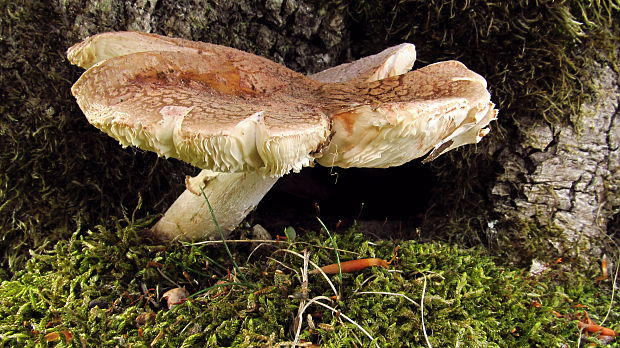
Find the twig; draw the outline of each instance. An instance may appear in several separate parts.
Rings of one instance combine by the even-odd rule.
[[[265,245],[269,245],[269,244],[262,242],[252,249],[252,250],[248,256],[246,260],[246,263],[250,263],[249,262],[251,258],[257,249],[258,250],[261,246]],[[276,247],[272,245],[271,245],[269,246]]]
[[[283,240],[278,240],[248,239],[241,239],[237,240],[211,240],[196,242],[185,242],[181,241],[182,246],[189,246],[208,245],[212,244],[235,243],[263,243],[276,244],[283,243]],[[317,245],[313,245],[307,242],[295,242],[295,244],[310,245],[315,248],[331,250],[335,250],[342,253],[346,253],[354,255],[359,255],[360,253],[339,248],[335,249],[331,247]]]
[[[359,295],[362,294],[373,294],[390,295],[395,296],[402,297],[404,298],[418,307],[420,307],[422,306],[407,296],[403,294],[398,293],[384,292],[364,291],[366,292],[357,292],[355,293]]]
[[[360,325],[356,322],[341,312],[330,306],[324,303],[317,301],[320,299],[330,299],[324,296],[317,296],[317,297],[310,300],[306,306],[306,308],[310,305],[314,303],[315,303],[324,307],[330,310],[351,323],[354,325],[368,337],[371,341],[375,341],[371,334]],[[375,342],[376,347],[380,346]]]
[[[318,302],[321,298],[326,300],[331,301],[331,299],[325,296],[317,296],[317,297],[310,299],[304,306],[300,306],[298,312],[298,313],[294,321],[298,323],[295,329],[295,334],[293,344],[292,346],[294,347],[298,344],[300,336],[302,323],[303,323],[303,314],[308,307],[309,306],[314,303],[320,303]]]
[[[294,321],[293,327],[295,334],[294,342],[294,346],[298,343],[302,325],[303,321],[303,314],[306,308],[306,304],[308,291],[308,266],[309,256],[307,250],[304,249],[303,254],[304,258],[304,262],[303,266],[301,270],[301,291],[302,295],[299,306],[297,315]]]
[[[193,246],[209,244],[235,243],[282,243],[282,241],[273,240],[269,239],[246,239],[230,240],[226,240],[222,239],[224,240],[211,240],[196,242],[188,243],[190,242],[181,242],[182,245],[187,246]]]
[[[429,340],[426,330],[424,318],[424,299],[426,290],[427,282],[426,275],[422,275],[424,276],[424,283],[422,291],[421,299],[420,303],[421,315],[421,322],[424,336],[427,344],[429,348],[433,348]]]
[[[309,264],[313,266],[316,269],[320,270],[320,272],[327,281],[334,293],[338,298],[339,296],[338,292],[333,284],[329,278],[320,268],[317,264],[312,261],[308,260]],[[281,251],[289,253],[297,256],[303,259],[303,255],[300,254],[296,252],[286,249],[281,249],[275,252]]]
[[[296,274],[298,274],[298,271],[295,269],[274,258],[270,257],[266,258],[277,263],[281,266],[292,271]]]

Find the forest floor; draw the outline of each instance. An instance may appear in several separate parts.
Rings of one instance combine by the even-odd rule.
[[[192,347],[197,345],[212,347],[256,347],[289,346],[296,341],[300,346],[349,347],[569,347],[607,344],[612,347],[620,346],[606,330],[620,330],[620,313],[613,284],[617,284],[618,269],[603,274],[600,264],[578,273],[563,259],[537,260],[530,269],[520,269],[506,265],[481,248],[468,249],[434,242],[371,240],[354,227],[346,230],[297,231],[287,227],[276,240],[246,242],[244,235],[237,235],[242,241],[191,243],[173,242],[166,245],[143,237],[146,229],[153,219],[134,220],[128,217],[116,222],[116,228],[77,229],[70,239],[32,251],[25,268],[13,275],[0,274],[0,347],[33,346],[77,347],[104,346],[131,347]],[[307,274],[314,266],[367,258],[391,259],[396,253],[397,258],[387,267],[367,267],[354,272],[329,275]]]

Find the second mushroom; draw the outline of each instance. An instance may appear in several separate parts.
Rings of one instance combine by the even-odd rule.
[[[415,61],[415,48],[410,44],[395,46],[375,55],[333,68],[308,77],[261,57],[228,47],[137,32],[114,32],[92,36],[68,50],[69,61],[87,70],[72,87],[72,92],[90,123],[116,139],[124,146],[136,146],[163,156],[177,158],[203,169],[197,177],[186,180],[187,188],[152,229],[159,238],[191,240],[220,238],[217,226],[225,236],[234,229],[256,205],[281,176],[317,162],[327,166],[354,167],[387,167],[400,165],[429,153],[428,161],[458,146],[477,142],[488,133],[487,124],[497,116],[484,79],[457,61],[439,62],[408,73]],[[204,194],[216,216],[213,220]]]

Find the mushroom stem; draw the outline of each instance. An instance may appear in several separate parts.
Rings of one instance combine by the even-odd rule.
[[[260,201],[275,183],[279,177],[266,177],[256,172],[232,173],[217,173],[204,169],[198,176],[186,179],[186,189],[171,206],[160,220],[152,227],[152,231],[158,238],[167,239],[195,240],[199,239],[210,240],[221,238],[220,231],[225,237],[233,230]],[[212,215],[205,196],[207,197],[213,211],[215,220]]]

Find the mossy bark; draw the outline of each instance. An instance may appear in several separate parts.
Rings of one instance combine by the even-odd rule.
[[[614,0],[596,3],[577,1],[545,1],[534,4],[527,1],[452,1],[404,2],[367,0],[352,6],[349,11],[359,20],[354,22],[352,53],[364,53],[374,44],[410,40],[416,44],[419,61],[430,62],[446,59],[458,59],[487,78],[491,91],[500,111],[499,120],[489,136],[476,147],[467,147],[436,160],[432,165],[437,181],[421,233],[433,239],[444,238],[463,244],[484,244],[525,263],[534,258],[546,259],[555,256],[600,256],[601,252],[615,252],[612,240],[617,237],[620,204],[618,74],[620,43],[620,3]]]
[[[512,229],[515,221],[535,221],[542,227],[555,227],[561,232],[547,241],[559,252],[574,256],[582,253],[591,255],[600,253],[605,245],[609,245],[608,232],[611,233],[613,217],[618,213],[620,205],[620,75],[607,63],[593,63],[591,67],[580,74],[578,78],[593,85],[593,97],[581,106],[578,111],[570,116],[570,123],[548,123],[529,117],[519,118],[518,137],[498,151],[497,162],[504,169],[491,187],[493,210],[500,215],[504,228]]]

